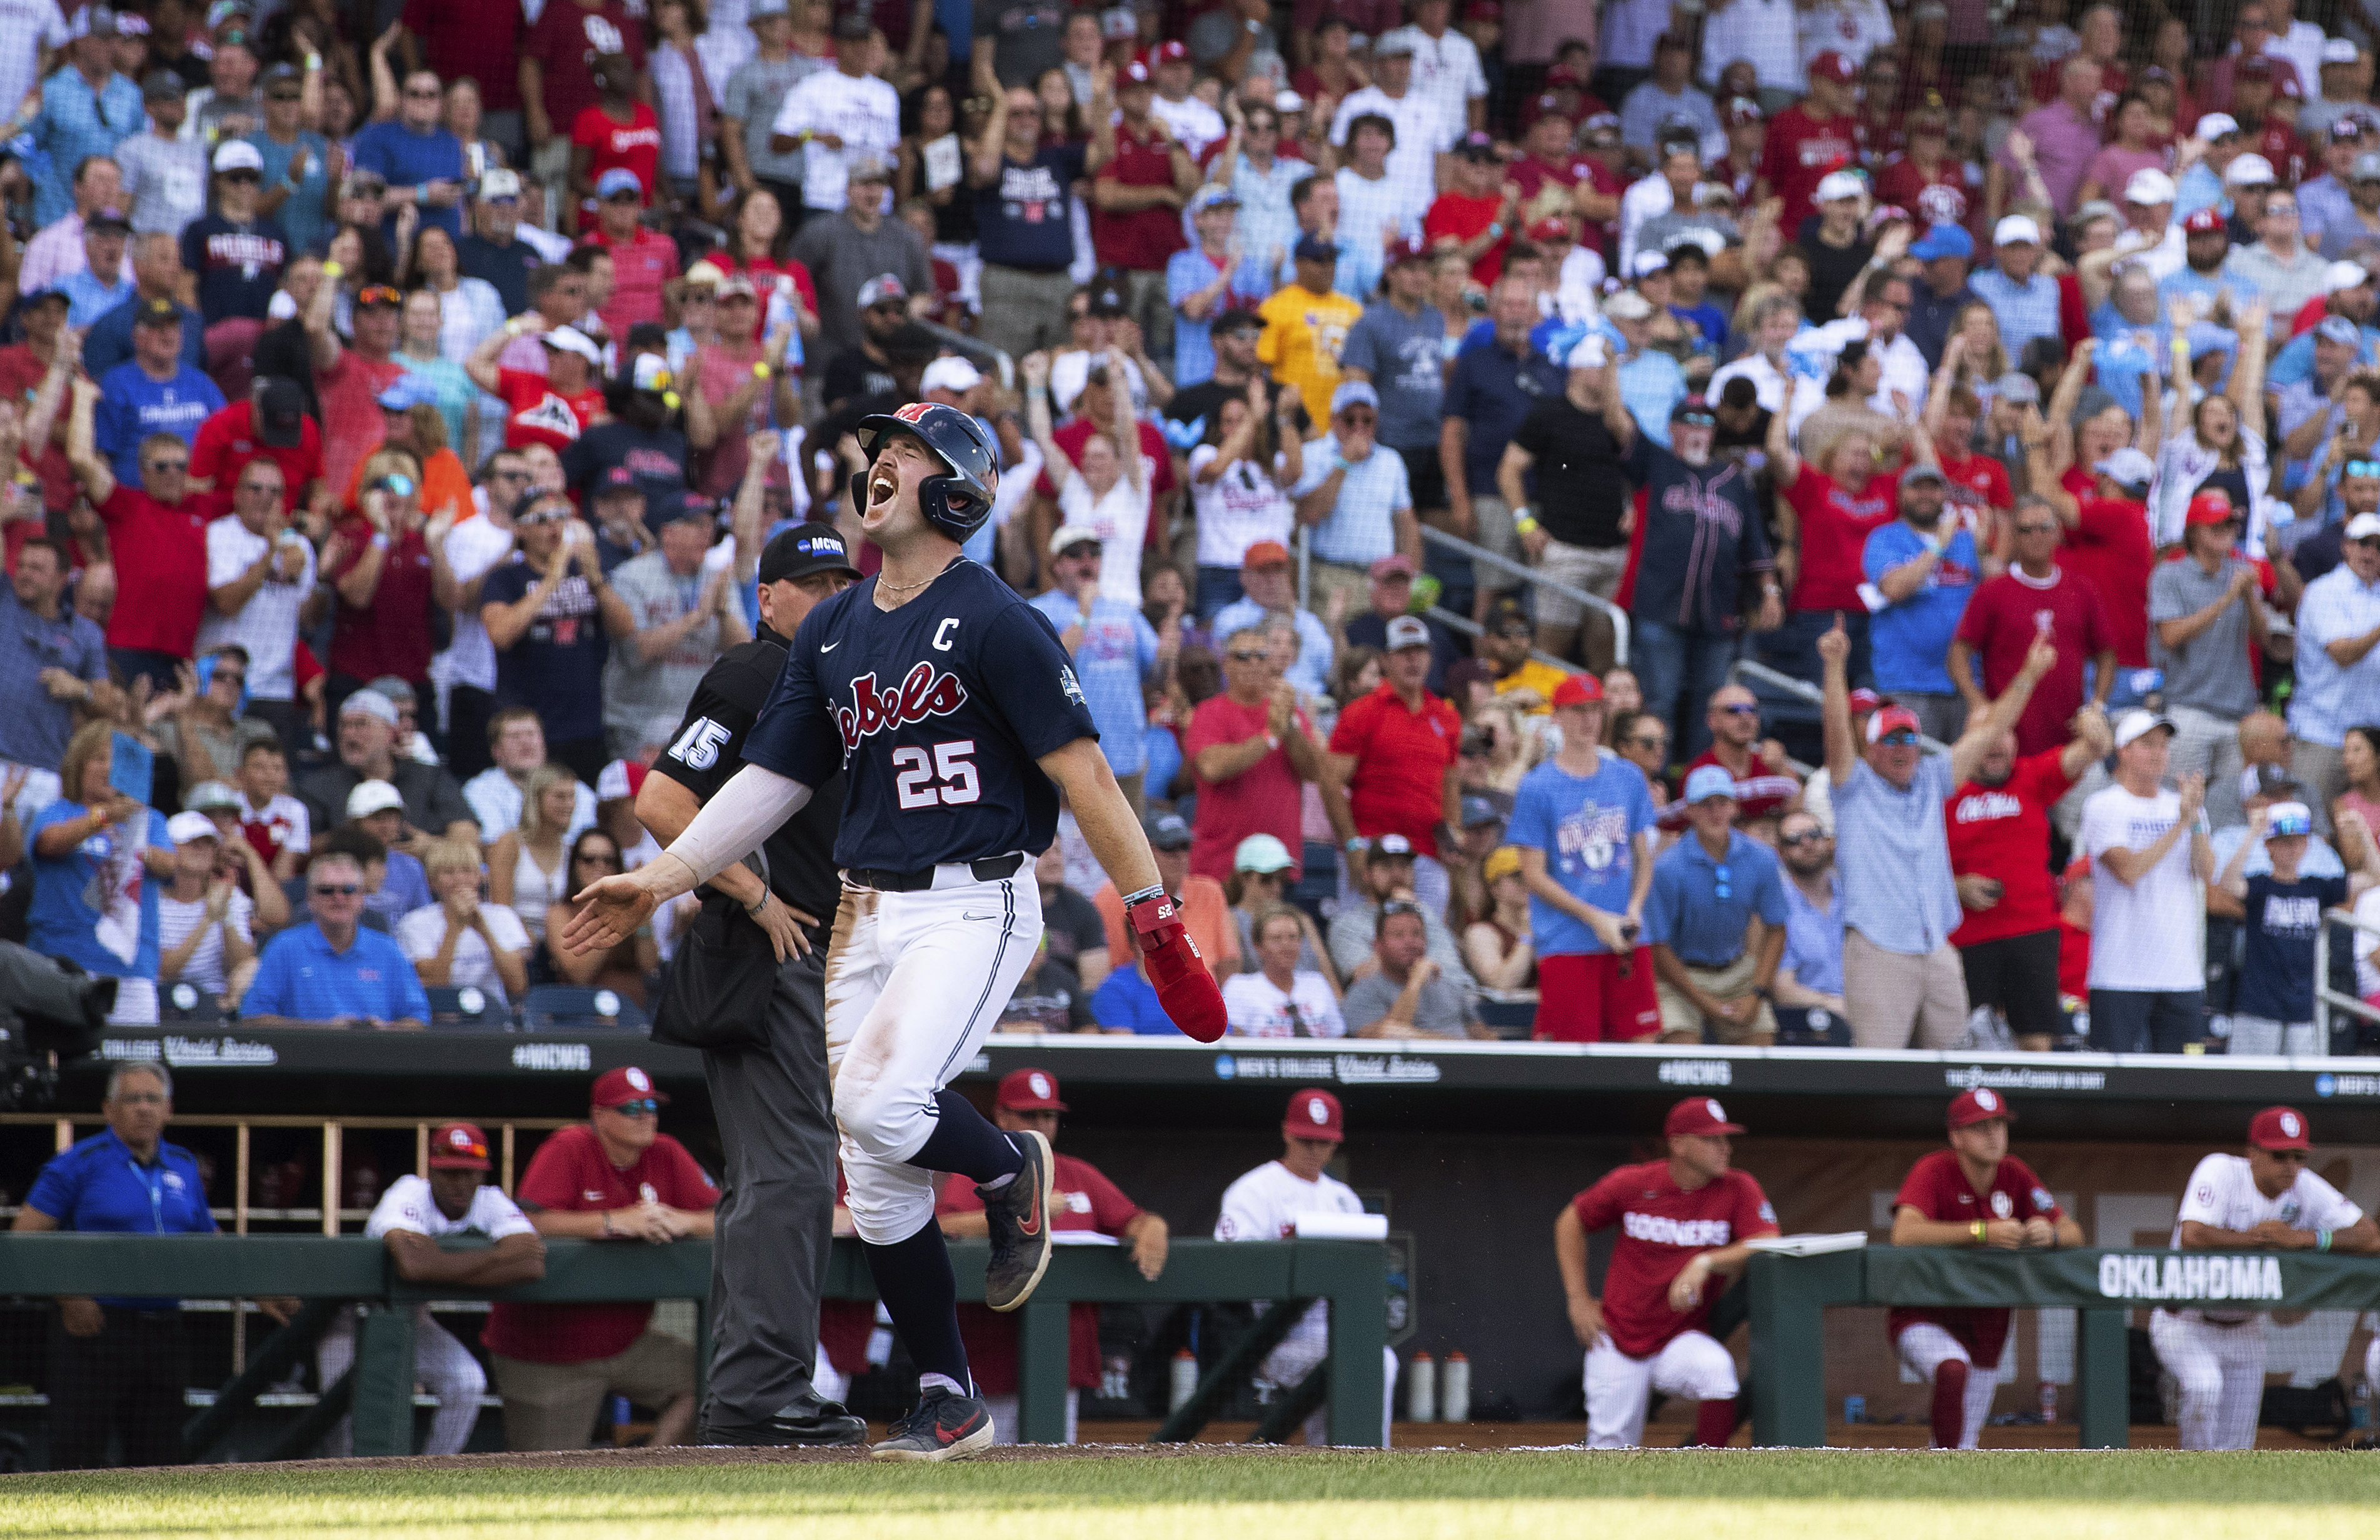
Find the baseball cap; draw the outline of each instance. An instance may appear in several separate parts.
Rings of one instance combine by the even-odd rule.
[[[1599,681],[1591,673],[1574,673],[1567,675],[1555,688],[1550,704],[1556,709],[1565,709],[1600,703],[1604,697]]]
[[[1150,67],[1144,56],[1135,56],[1124,64],[1117,72],[1117,89],[1148,84],[1151,77]]]
[[[2268,764],[2256,767],[2243,774],[2242,800],[2263,797],[2271,802],[2297,800],[2303,794],[2303,789],[2285,767]]]
[[[2194,129],[2194,136],[2210,143],[2219,139],[2235,135],[2240,131],[2238,122],[2228,114],[2217,112],[2202,115]]]
[[[2361,514],[2349,520],[2342,533],[2346,540],[2361,540],[2380,536],[2380,514]]]
[[[1870,717],[1866,730],[1866,742],[1871,745],[1878,744],[1889,734],[1899,731],[1922,734],[1923,728],[1920,720],[1909,709],[1897,705],[1883,705]]]
[[[140,301],[134,316],[134,323],[139,326],[165,327],[180,325],[183,318],[181,309],[168,298],[160,297]]]
[[[1484,131],[1474,130],[1457,142],[1453,152],[1458,157],[1473,161],[1488,162],[1498,159],[1493,137]]]
[[[1949,1103],[1946,1119],[1949,1129],[1955,1130],[1995,1118],[2013,1122],[2016,1115],[2000,1096],[1990,1088],[1978,1086],[1963,1092]]]
[[[1921,462],[1912,464],[1902,472],[1898,484],[1900,488],[1905,489],[1921,482],[1930,481],[1935,483],[1947,485],[1947,478],[1937,465]]]
[[[1822,79],[1829,79],[1841,83],[1849,83],[1857,79],[1859,73],[1858,67],[1839,51],[1828,50],[1820,53],[1808,62],[1808,78],[1814,81]]]
[[[340,709],[340,717],[352,714],[368,715],[394,728],[399,724],[395,706],[384,696],[370,689],[360,689],[346,697]],[[384,781],[376,784],[388,785]]]
[[[1401,834],[1383,834],[1372,841],[1372,848],[1364,854],[1366,861],[1409,861],[1413,859],[1413,842]]]
[[[1282,1125],[1282,1134],[1288,1137],[1343,1141],[1343,1112],[1339,1099],[1330,1092],[1317,1089],[1302,1089],[1292,1096]]]
[[[1373,45],[1372,53],[1375,59],[1402,56],[1412,56],[1415,51],[1414,41],[1410,34],[1400,29],[1384,33]]]
[[[632,799],[639,793],[648,772],[648,767],[633,760],[616,759],[608,763],[599,773],[595,792],[599,803]]]
[[[1874,712],[1885,703],[1885,698],[1872,688],[1863,686],[1850,690],[1847,699],[1848,709],[1854,714]]]
[[[1330,415],[1334,417],[1353,406],[1366,406],[1378,411],[1379,405],[1378,394],[1370,383],[1359,381],[1350,381],[1340,383],[1333,392],[1330,404]]]
[[[920,390],[941,389],[961,394],[972,389],[981,382],[981,372],[965,358],[951,356],[935,359],[924,371],[920,382]]]
[[[1278,541],[1267,540],[1255,542],[1244,552],[1243,569],[1250,569],[1289,564],[1292,558],[1286,547]]]
[[[868,280],[860,286],[856,297],[856,308],[863,309],[870,309],[887,299],[904,299],[907,297],[907,291],[902,280],[894,274],[883,273]]]
[[[293,380],[276,377],[266,380],[261,399],[252,413],[254,429],[260,441],[271,448],[295,448],[302,442],[304,398],[302,391]]]
[[[1295,91],[1284,88],[1279,91],[1274,99],[1274,106],[1277,113],[1284,115],[1303,111],[1307,105],[1305,98]]]
[[[1653,303],[1643,295],[1633,290],[1623,290],[1604,302],[1603,311],[1608,318],[1617,321],[1642,321],[1653,314]],[[1595,365],[1583,365],[1575,351],[1569,361],[1570,367],[1598,367]]]
[[[1235,850],[1233,859],[1233,870],[1270,874],[1289,869],[1296,864],[1281,840],[1272,834],[1260,832],[1247,836],[1240,842]]]
[[[2107,476],[2120,485],[2128,487],[2144,486],[2155,475],[2155,465],[2143,452],[2125,445],[2095,464],[2093,468],[2095,473]]]
[[[495,167],[486,171],[480,179],[479,197],[480,200],[491,202],[517,201],[522,188],[517,173],[508,168]]]
[[[2183,220],[2182,224],[2186,235],[2212,233],[2228,233],[2228,223],[2220,212],[2211,206],[2194,211]],[[2372,156],[2373,161],[2380,162],[2380,156]],[[2380,167],[2375,167],[2375,175],[2380,175]]]
[[[1936,224],[1910,248],[1910,256],[1920,261],[1929,261],[1944,258],[1972,259],[1974,253],[1973,240],[1963,227],[1954,224]]]
[[[595,481],[592,490],[594,495],[599,496],[614,492],[627,492],[641,495],[643,489],[635,473],[625,466],[615,466],[603,472]]]
[[[2040,244],[2041,235],[2038,224],[2032,218],[2022,215],[2009,215],[1999,220],[1994,230],[1994,244],[1996,248],[2016,244]]]
[[[629,374],[630,383],[635,391],[650,394],[657,394],[670,390],[674,381],[666,356],[653,353],[638,353],[634,358]]]
[[[202,811],[186,810],[173,815],[167,821],[167,835],[173,844],[181,845],[200,839],[220,839],[219,832],[214,820]]]
[[[1192,843],[1192,831],[1188,823],[1177,814],[1170,812],[1152,812],[1144,819],[1144,831],[1151,848],[1163,851],[1186,850]]]
[[[1572,230],[1566,220],[1557,215],[1548,215],[1531,224],[1524,233],[1529,240],[1541,244],[1571,241],[1573,237]]]
[[[591,367],[600,370],[602,366],[601,353],[590,338],[576,327],[565,325],[554,327],[540,334],[540,341],[547,347],[574,354],[585,359]]]
[[[598,198],[607,200],[619,193],[627,192],[641,196],[644,190],[642,182],[636,173],[625,167],[614,166],[603,172],[597,181],[596,189]]]
[[[682,521],[698,520],[715,525],[721,510],[719,499],[688,490],[676,490],[664,494],[656,502],[650,502],[643,516],[646,527],[656,533],[669,525]]]
[[[401,676],[392,674],[377,676],[364,687],[386,697],[394,704],[401,706],[417,705],[418,697],[410,684]]]
[[[2012,370],[1999,377],[1994,383],[1995,398],[2014,405],[2038,404],[2041,400],[2039,383],[2031,376]]]
[[[239,794],[226,782],[216,779],[200,782],[189,792],[184,800],[184,806],[191,811],[204,812],[212,808],[238,810],[242,807],[242,799]]]
[[[256,146],[242,139],[229,139],[222,143],[215,152],[212,163],[213,171],[219,174],[243,170],[261,172],[262,168],[262,157]]]
[[[1636,252],[1630,264],[1631,276],[1640,278],[1668,271],[1670,263],[1667,254],[1661,250],[1647,249]]]
[[[1472,794],[1462,796],[1459,803],[1460,826],[1466,830],[1505,820],[1510,815],[1487,794]]]
[[[1060,555],[1075,545],[1087,543],[1103,548],[1103,538],[1094,527],[1076,524],[1065,524],[1054,530],[1050,541],[1049,552],[1053,556]]]
[[[1740,96],[1731,98],[1722,104],[1718,112],[1719,120],[1723,127],[1729,128],[1765,121],[1765,113],[1754,99]]]
[[[1056,1076],[1046,1070],[1038,1068],[1024,1068],[1011,1072],[999,1082],[995,1098],[996,1107],[1014,1111],[1066,1111],[1069,1107],[1060,1098]]]
[[[1337,247],[1331,242],[1315,235],[1307,235],[1301,237],[1294,246],[1293,254],[1295,260],[1322,262],[1336,262],[1339,254]]]
[[[431,1170],[471,1170],[484,1171],[492,1170],[486,1136],[476,1124],[457,1122],[440,1125],[431,1136],[427,1163]]]
[[[1266,324],[1262,318],[1252,311],[1243,308],[1235,307],[1224,311],[1215,319],[1211,330],[1213,335],[1241,333],[1254,333],[1261,332]]]
[[[1504,876],[1520,874],[1523,868],[1522,860],[1517,847],[1508,845],[1500,847],[1488,855],[1482,866],[1482,881],[1491,883]]]
[[[1417,617],[1403,615],[1390,620],[1385,628],[1385,649],[1390,653],[1414,648],[1429,648],[1431,641],[1427,625]]]
[[[2124,191],[2124,200],[2129,203],[2149,206],[2174,201],[2178,189],[2172,178],[2160,169],[2146,167],[2134,173],[2128,180]]]
[[[2238,516],[2228,496],[2221,491],[2202,491],[2192,497],[2186,509],[2185,526],[2216,525],[2233,520]]]
[[[1394,267],[1406,261],[1430,261],[1435,254],[1426,243],[1417,239],[1402,239],[1387,242],[1382,248],[1383,267]]]
[[[595,1081],[590,1096],[590,1107],[613,1108],[627,1102],[650,1097],[666,1104],[671,1097],[658,1090],[647,1072],[638,1067],[624,1066],[607,1071]]]
[[[1665,1119],[1663,1133],[1665,1136],[1740,1134],[1747,1131],[1742,1125],[1729,1121],[1722,1106],[1715,1097],[1693,1097],[1680,1101],[1670,1109]]]
[[[1241,200],[1230,188],[1211,183],[1201,185],[1190,200],[1188,212],[1195,214],[1218,206],[1239,207]]]
[[[144,101],[173,100],[182,98],[189,89],[183,78],[172,70],[157,70],[147,75],[141,82],[141,91]]]
[[[426,374],[408,372],[400,375],[376,396],[377,404],[384,410],[404,411],[420,404],[435,404],[438,392]]]
[[[1735,779],[1723,766],[1710,764],[1697,767],[1686,777],[1682,793],[1682,800],[1690,806],[1714,797],[1734,798],[1735,794]]]
[[[1682,422],[1697,425],[1715,425],[1716,419],[1712,406],[1706,397],[1698,394],[1693,394],[1680,398],[1671,407],[1670,419],[1673,424]]]
[[[2169,733],[2176,731],[2174,722],[2166,716],[2144,709],[2134,709],[2125,714],[2114,728],[2113,740],[2115,746],[2120,749],[2153,731],[2161,727]]]
[[[2276,1106],[2260,1110],[2252,1121],[2249,1135],[2249,1144],[2266,1150],[2309,1150],[2311,1146],[2308,1124],[2302,1114],[2287,1106]]]
[[[2317,338],[2352,348],[2361,343],[2361,333],[2355,322],[2343,315],[2328,316],[2313,329]]]
[[[1588,115],[1582,126],[1582,132],[1590,143],[1598,139],[1607,139],[1616,141],[1623,130],[1617,114],[1606,111]]]
[[[1819,180],[1815,195],[1815,200],[1822,202],[1859,197],[1866,191],[1866,185],[1857,174],[1845,170],[1838,170],[1828,174]]]
[[[2286,836],[2311,834],[2313,826],[2310,808],[2305,804],[2297,800],[2274,803],[2268,809],[2268,820],[2264,836],[2266,841]]]
[[[1416,575],[1417,567],[1413,559],[1400,552],[1384,556],[1372,563],[1368,570],[1369,578],[1376,581],[1385,581],[1395,576],[1402,576],[1409,579]]]
[[[2359,286],[2371,280],[2372,273],[2362,264],[2350,259],[2332,261],[2325,270],[2324,277],[2324,288],[2325,295],[2335,294]]]
[[[2251,152],[2240,155],[2226,172],[2224,181],[2228,187],[2271,186],[2277,180],[2269,160],[2260,154]]]
[[[842,572],[856,579],[862,576],[851,561],[845,538],[835,526],[813,520],[784,528],[768,541],[759,562],[757,580],[762,585],[783,580],[795,580],[823,572]]]
[[[348,794],[346,805],[346,818],[357,819],[390,810],[403,811],[404,797],[389,781],[368,780],[358,783]],[[389,711],[393,718],[395,714],[393,706]]]

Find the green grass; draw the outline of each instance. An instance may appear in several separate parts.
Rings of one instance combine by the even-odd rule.
[[[929,1467],[828,1462],[674,1466],[623,1461],[618,1467],[300,1470],[33,1476],[0,1481],[0,1535],[244,1535],[262,1533],[528,1537],[788,1534],[835,1540],[1402,1540],[1560,1534],[1564,1540],[1874,1535],[1898,1540],[1980,1540],[1994,1535],[2122,1537],[2180,1532],[2195,1540],[2368,1536],[2380,1498],[2380,1456],[2318,1452],[2228,1454],[2018,1452],[1976,1454],[1793,1451],[1603,1453],[1556,1450],[1059,1460]]]

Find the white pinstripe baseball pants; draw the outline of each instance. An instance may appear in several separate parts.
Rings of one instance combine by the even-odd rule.
[[[2252,1449],[2263,1397],[2266,1345],[2261,1315],[2233,1327],[2209,1323],[2196,1312],[2156,1311],[2151,1316],[2151,1342],[2163,1367],[2178,1380],[2180,1397],[2178,1425],[2181,1449]]]

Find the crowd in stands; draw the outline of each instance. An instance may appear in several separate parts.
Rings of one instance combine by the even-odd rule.
[[[761,548],[801,520],[839,521],[872,573],[847,495],[868,414],[931,400],[978,414],[1001,446],[999,506],[966,552],[1031,597],[1072,654],[1108,754],[1245,1035],[1633,1039],[2315,1053],[2314,936],[2338,906],[2380,925],[2380,120],[2366,19],[2245,0],[2215,36],[2159,9],[1945,4],[1500,0],[1141,0],[1103,9],[773,0],[404,0],[363,20],[319,0],[33,4],[1,30],[0,515],[9,582],[0,600],[0,930],[122,984],[118,1020],[234,1011],[245,1021],[420,1025],[431,989],[476,989],[505,1009],[551,983],[648,998],[685,911],[601,956],[558,946],[580,886],[656,855],[635,800],[706,668],[758,629]],[[1008,1014],[1015,1030],[1170,1031],[1088,852],[1067,819],[1039,869],[1049,934]],[[2337,950],[2380,1004],[2373,931]]]

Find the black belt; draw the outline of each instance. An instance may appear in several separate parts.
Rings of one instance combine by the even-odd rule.
[[[929,867],[916,871],[905,872],[856,868],[847,869],[844,876],[852,884],[881,891],[903,892],[924,891],[932,888],[936,867]],[[971,874],[978,881],[989,882],[1002,880],[1015,875],[1025,859],[1020,852],[1003,856],[978,860],[968,864]]]

